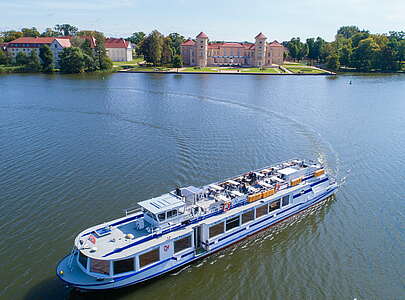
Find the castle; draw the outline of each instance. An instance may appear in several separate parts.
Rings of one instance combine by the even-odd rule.
[[[189,39],[181,44],[181,54],[185,65],[204,67],[209,66],[229,66],[238,65],[236,66],[263,67],[270,66],[274,64],[283,64],[285,47],[276,41],[270,43],[266,42],[267,38],[263,33],[259,33],[255,38],[255,43],[243,42],[209,42],[208,36],[203,32],[197,35],[195,40]]]

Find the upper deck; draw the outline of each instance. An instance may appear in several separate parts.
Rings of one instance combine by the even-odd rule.
[[[194,187],[179,188],[167,194],[147,200],[138,203],[141,209],[122,218],[101,225],[95,226],[84,231],[76,238],[75,244],[86,256],[97,259],[116,259],[128,256],[163,242],[168,239],[172,239],[185,234],[192,230],[189,225],[225,213],[226,215],[234,213],[238,207],[247,206],[254,206],[256,201],[263,198],[279,195],[296,188],[305,180],[313,175],[322,166],[298,160],[292,160],[277,165],[252,171],[198,188]]]

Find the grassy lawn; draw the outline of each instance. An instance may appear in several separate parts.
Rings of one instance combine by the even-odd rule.
[[[24,69],[23,68],[22,66],[12,66],[0,65],[0,73],[7,73],[20,72]]]
[[[113,62],[113,66],[119,66],[130,65],[128,66],[132,65],[136,65],[140,62],[144,61],[145,60],[141,57],[137,58],[136,58],[131,61],[123,61]]]
[[[327,73],[321,70],[311,68],[303,66],[299,66],[283,65],[285,68],[294,73],[308,73],[312,74]]]
[[[214,67],[205,67],[201,68],[195,67],[187,67],[182,69],[183,72],[214,72],[214,73],[218,72],[218,68]]]
[[[282,73],[282,71],[276,68],[267,68],[263,69],[257,68],[247,68],[245,69],[241,69],[241,72],[246,73],[271,73],[275,74],[278,73]]]
[[[210,72],[217,73],[221,71],[224,71],[224,73],[228,71],[232,71],[237,72],[239,69],[239,72],[244,73],[282,73],[282,71],[276,68],[267,68],[263,70],[259,68],[229,68],[209,67],[200,68],[192,67],[187,67],[182,69],[182,71],[187,72]]]

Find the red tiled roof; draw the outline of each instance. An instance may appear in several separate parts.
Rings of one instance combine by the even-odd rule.
[[[122,38],[106,38],[105,43],[105,48],[128,48],[130,44],[130,43]]]
[[[70,39],[64,38],[57,38],[54,40],[57,40],[60,45],[64,48],[66,48],[71,47],[71,43]]]
[[[266,36],[261,32],[254,38],[257,39],[266,39]]]
[[[55,38],[56,37],[21,37],[16,39],[8,43],[11,44],[17,43],[20,44],[51,44]]]
[[[271,42],[269,45],[269,46],[274,47],[285,47],[281,44],[277,42],[279,41],[274,40],[276,41]]]
[[[182,43],[181,46],[194,46],[195,44],[195,42],[193,40],[189,39],[188,40]]]
[[[208,38],[208,37],[204,32],[200,32],[197,36],[196,38]]]

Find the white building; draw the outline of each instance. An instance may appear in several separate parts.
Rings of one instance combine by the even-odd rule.
[[[22,37],[7,43],[6,47],[7,51],[13,59],[14,59],[20,51],[28,55],[34,50],[39,56],[39,51],[42,45],[49,45],[54,57],[55,66],[58,67],[59,63],[59,54],[64,48],[71,47],[71,43],[68,37]]]
[[[108,55],[112,61],[132,61],[133,59],[132,52],[133,48],[131,42],[125,40],[121,38],[120,39],[116,38],[107,38],[105,41],[105,47]]]

